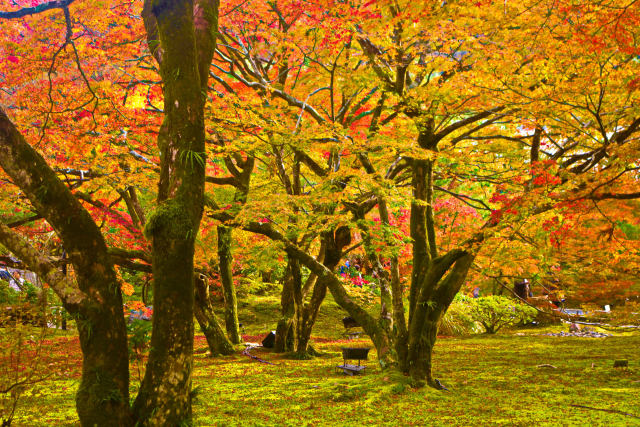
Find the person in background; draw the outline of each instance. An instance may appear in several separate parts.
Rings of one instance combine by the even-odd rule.
[[[524,300],[533,295],[532,294],[530,288],[529,280],[525,278],[515,283],[513,291],[518,297]]]
[[[553,278],[549,287],[549,301],[553,303],[556,307],[560,308],[565,300],[565,296],[564,292],[560,287],[560,283],[557,278]]]

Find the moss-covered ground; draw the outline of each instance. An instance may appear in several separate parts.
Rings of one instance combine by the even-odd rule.
[[[207,358],[205,338],[197,335],[194,376],[197,396],[194,408],[194,424],[199,426],[260,425],[456,425],[467,426],[490,425],[528,426],[535,425],[562,426],[640,426],[640,335],[622,335],[599,339],[589,338],[543,336],[548,329],[521,329],[502,332],[495,336],[479,335],[461,338],[439,338],[434,355],[434,373],[450,391],[411,388],[406,378],[392,371],[381,371],[375,362],[375,353],[370,353],[365,375],[350,377],[336,371],[335,367],[342,362],[340,346],[371,346],[367,339],[345,340],[340,320],[345,314],[329,300],[320,314],[312,343],[323,355],[312,360],[293,360],[257,348],[251,353],[274,364],[261,363],[241,354],[220,358]],[[78,384],[81,367],[81,358],[77,340],[72,333],[61,333],[49,340],[45,363],[58,374],[38,384],[20,400],[14,426],[77,425],[73,396]],[[277,297],[251,297],[250,302],[242,304],[240,318],[245,326],[245,340],[255,342],[276,325]],[[132,397],[138,385],[138,373],[135,363],[132,367]],[[613,368],[614,359],[628,359],[629,367],[625,369]],[[538,367],[544,364],[554,367]]]

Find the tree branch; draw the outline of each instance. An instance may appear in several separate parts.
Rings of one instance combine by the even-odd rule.
[[[67,7],[76,0],[56,0],[46,3],[44,3],[34,7],[29,7],[20,9],[16,11],[8,12],[4,12],[0,11],[0,18],[7,19],[15,19],[44,12],[48,10],[55,9],[63,9]]]
[[[0,223],[0,242],[27,265],[29,269],[33,271],[43,278],[51,287],[65,304],[65,308],[72,312],[77,310],[78,306],[86,300],[87,296],[68,279],[51,261],[48,257],[42,255],[18,234],[5,225]]]

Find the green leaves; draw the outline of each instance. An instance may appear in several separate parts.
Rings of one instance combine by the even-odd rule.
[[[505,326],[514,326],[521,322],[527,322],[533,319],[537,313],[536,309],[515,300],[505,297],[496,295],[467,300],[470,305],[470,313],[473,319],[481,323],[488,334],[494,334],[500,329]]]
[[[196,165],[197,165],[204,169],[206,161],[206,152],[199,152],[191,150],[184,150],[179,152],[179,159],[182,164],[194,170]]]

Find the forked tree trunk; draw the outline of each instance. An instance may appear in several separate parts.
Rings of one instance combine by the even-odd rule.
[[[194,261],[195,241],[203,211],[205,166],[204,105],[208,71],[215,46],[215,35],[217,28],[218,3],[214,1],[196,0],[146,0],[143,13],[151,50],[159,62],[163,84],[166,133],[162,128],[158,139],[160,151],[161,169],[158,196],[159,205],[147,222],[145,233],[152,243],[154,302],[153,329],[146,372],[133,408],[136,419],[141,425],[177,425],[190,423],[192,416],[191,407],[194,319]]]
[[[303,305],[301,315],[294,318],[298,321],[294,323],[295,332],[294,337],[294,351],[299,357],[304,358],[311,355],[309,349],[309,344],[313,327],[321,305],[327,293],[327,285],[319,280],[314,287],[312,296],[308,303]]]
[[[424,273],[419,276],[420,286],[416,294],[416,299],[412,310],[408,333],[407,361],[401,364],[403,371],[410,374],[416,385],[426,384],[438,388],[438,384],[433,380],[431,370],[431,356],[436,339],[439,320],[447,310],[466,278],[474,257],[473,255],[463,250],[455,249],[430,261],[429,266]]]
[[[314,275],[312,278],[315,282],[312,294],[308,302],[304,303],[304,294],[303,289],[300,289],[300,294],[301,302],[296,302],[295,309],[298,311],[294,317],[294,327],[295,331],[294,338],[294,345],[296,354],[302,358],[309,356],[309,344],[313,327],[317,318],[321,305],[327,293],[327,283],[325,278],[318,278]],[[335,232],[326,232],[322,234],[322,244],[323,264],[328,270],[333,271],[341,260],[343,248],[351,242],[351,234],[348,227],[344,226],[335,230]],[[296,295],[294,287],[294,296]]]

